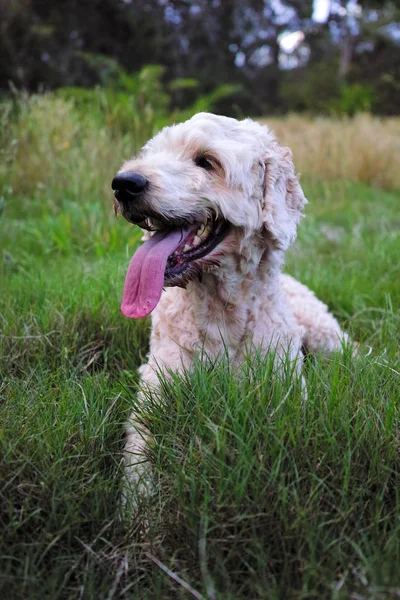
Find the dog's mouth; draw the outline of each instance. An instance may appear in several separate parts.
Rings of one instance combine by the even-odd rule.
[[[210,217],[207,222],[200,225],[196,225],[181,242],[175,251],[169,255],[165,271],[165,285],[169,286],[185,284],[188,279],[187,270],[193,270],[193,263],[209,255],[224,238],[228,232],[229,226],[227,220]],[[197,264],[196,273],[201,277],[201,270]]]
[[[163,287],[178,286],[185,287],[187,283],[197,276],[201,279],[204,267],[218,264],[217,260],[210,255],[226,236],[230,228],[229,223],[223,219],[211,214],[205,223],[190,224],[182,223],[182,221],[165,223],[164,228],[162,221],[158,220],[153,223],[152,229],[156,229],[155,233],[137,250],[130,262],[125,282],[121,310],[126,317],[133,318],[143,318],[152,312],[159,302]]]

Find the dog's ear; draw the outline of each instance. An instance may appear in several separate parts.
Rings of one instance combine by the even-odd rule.
[[[275,142],[270,149],[269,156],[264,159],[264,167],[263,212],[262,216],[265,229],[268,236],[275,248],[286,250],[296,237],[297,226],[302,216],[302,211],[307,201],[299,182],[299,176],[295,172],[291,150]]]

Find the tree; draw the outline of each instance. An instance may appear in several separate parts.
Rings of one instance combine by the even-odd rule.
[[[44,0],[0,0],[0,89],[7,90],[10,82],[29,91],[67,86],[112,85],[118,77],[118,67],[127,72],[138,72],[145,64],[159,64],[165,67],[165,83],[178,78],[186,78],[186,86],[175,86],[174,101],[179,107],[191,101],[195,93],[208,92],[222,83],[239,84],[242,90],[233,99],[222,103],[219,110],[230,114],[284,112],[288,110],[347,111],[351,103],[351,111],[368,107],[367,96],[373,111],[392,114],[398,112],[400,51],[394,33],[400,29],[400,0],[337,0],[331,3],[331,12],[325,24],[312,21],[313,0],[59,0],[55,3]],[[290,49],[284,48],[284,36],[291,31],[297,39]]]

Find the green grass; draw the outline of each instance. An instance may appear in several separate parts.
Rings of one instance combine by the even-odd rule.
[[[113,217],[108,187],[122,150],[141,142],[116,139],[115,151],[105,146],[106,133],[88,122],[70,138],[71,153],[65,156],[48,145],[54,132],[47,130],[43,115],[42,134],[26,143],[26,121],[4,143],[9,159],[0,169],[5,206],[0,218],[1,237],[0,274],[0,596],[7,599],[187,598],[191,596],[153,561],[154,557],[206,598],[286,598],[382,599],[399,597],[400,589],[400,468],[399,425],[400,369],[399,364],[400,302],[398,192],[383,191],[350,181],[320,182],[305,178],[304,187],[310,202],[294,249],[288,255],[287,270],[315,290],[361,344],[362,354],[357,360],[347,352],[331,359],[312,357],[306,363],[308,402],[303,400],[298,383],[289,373],[283,382],[274,377],[271,358],[255,357],[236,373],[226,362],[196,366],[193,372],[164,383],[164,404],[149,397],[141,415],[156,439],[149,451],[155,466],[156,488],[152,501],[127,515],[118,510],[124,471],[121,465],[124,423],[136,397],[137,371],[147,352],[148,322],[123,319],[119,307],[126,266],[139,236],[133,227]],[[37,165],[22,179],[30,145]],[[85,155],[88,143],[99,144],[94,157]],[[72,127],[67,113],[63,123],[67,137]],[[13,139],[19,140],[16,159],[11,156]],[[54,167],[46,153],[53,152]]]

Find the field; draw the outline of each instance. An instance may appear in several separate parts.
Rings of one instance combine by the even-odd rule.
[[[149,449],[158,479],[153,498],[137,508],[121,509],[123,429],[137,390],[137,368],[146,355],[149,323],[123,319],[119,308],[126,267],[140,236],[137,230],[113,215],[110,182],[117,166],[158,128],[157,120],[135,118],[129,131],[101,104],[83,113],[72,101],[49,95],[3,105],[0,136],[0,399],[0,596],[10,599],[113,599],[148,598],[383,599],[400,597],[400,374],[398,341],[400,334],[400,172],[398,168],[400,121],[361,116],[352,121],[313,120],[293,116],[271,123],[281,139],[293,147],[309,204],[294,248],[288,253],[286,270],[316,291],[360,344],[360,357],[354,358],[348,350],[332,359],[310,358],[305,366],[309,400],[305,402],[293,380],[271,383],[271,359],[257,356],[238,373],[222,361],[209,370],[200,364],[183,378],[164,384],[164,403],[150,398],[143,417],[154,432],[155,442]]]

